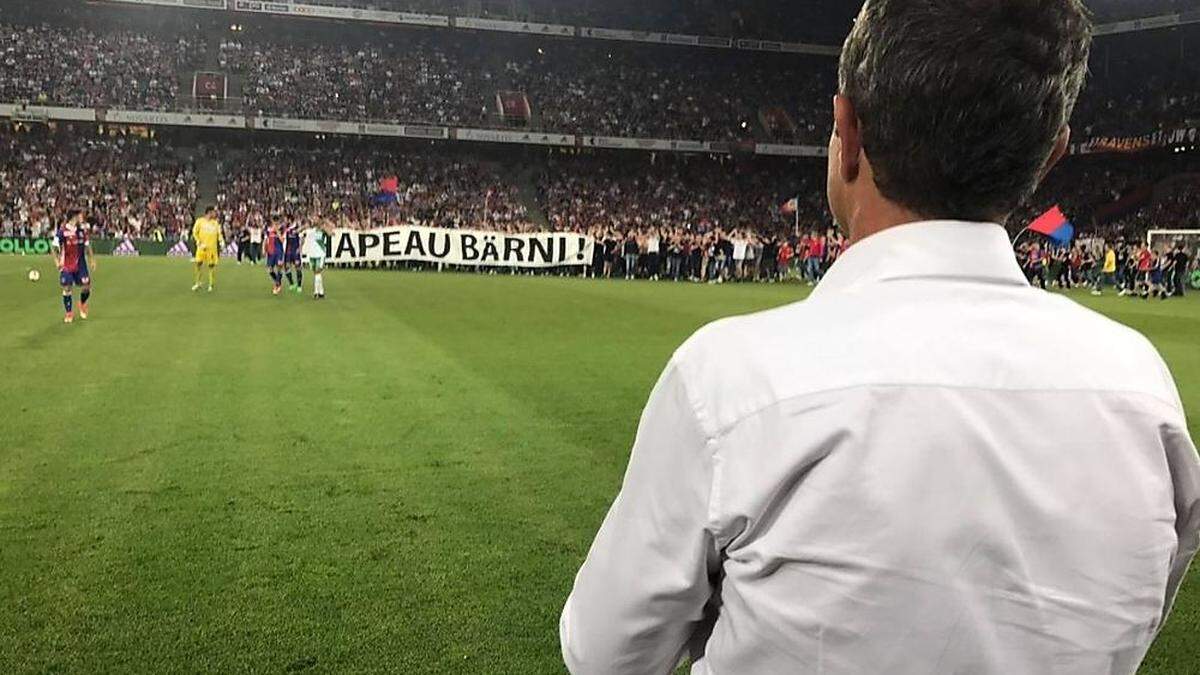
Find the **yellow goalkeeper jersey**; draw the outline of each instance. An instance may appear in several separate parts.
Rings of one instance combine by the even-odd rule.
[[[219,223],[214,219],[204,217],[200,217],[195,222],[193,229],[193,237],[197,244],[198,248],[210,248],[214,249],[219,248],[221,239],[221,228]]]

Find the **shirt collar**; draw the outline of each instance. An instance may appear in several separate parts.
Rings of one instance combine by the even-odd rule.
[[[1027,286],[1028,282],[1017,263],[1007,233],[1002,226],[992,223],[953,221],[920,221],[892,227],[870,236],[849,247],[830,268],[815,290],[814,295],[844,292],[864,285],[896,280],[917,278],[930,279],[963,280],[985,283]]]

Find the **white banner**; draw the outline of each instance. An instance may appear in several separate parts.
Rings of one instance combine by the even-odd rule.
[[[246,120],[244,116],[224,113],[185,113],[141,111],[113,109],[102,112],[103,121],[114,123],[119,123],[153,125],[165,125],[222,128],[245,128]]]
[[[88,108],[80,108],[15,104],[0,107],[0,115],[7,116],[15,120],[35,122],[44,122],[52,120],[81,121],[91,122],[96,120],[96,110]]]
[[[130,4],[153,5],[205,9],[223,10],[227,8],[226,0],[114,0],[114,1]]]
[[[574,146],[577,138],[573,135],[550,133],[513,131],[465,128],[460,128],[455,131],[456,138],[461,141],[475,141],[556,146]]]
[[[1200,12],[1187,12],[1178,14],[1162,15],[1098,25],[1094,30],[1094,35],[1106,35],[1135,32],[1182,25],[1200,22]]]
[[[345,122],[333,120],[300,119],[267,117],[256,117],[250,119],[252,128],[281,131],[295,131],[317,133],[331,133],[355,135],[384,136],[432,139],[449,139],[449,129],[444,127],[421,125],[405,125],[382,123],[356,122]]]
[[[755,154],[762,155],[802,157],[828,157],[828,148],[820,146],[792,145],[784,144],[759,143],[755,145]]]
[[[587,136],[582,138],[582,144],[587,147],[593,147],[622,149],[655,150],[677,152],[729,152],[726,146],[694,140],[678,140],[643,138],[632,138],[601,136]]]
[[[569,25],[528,22],[464,17],[459,17],[454,20],[454,25],[458,28],[543,35],[566,36],[575,36],[575,28]]]
[[[434,228],[415,226],[399,226],[365,231],[342,229],[335,230],[330,242],[328,262],[335,264],[348,264],[371,262],[415,261],[467,266],[533,268],[587,265],[591,263],[595,243],[591,238],[572,233],[545,232],[528,234],[509,234],[496,232]]]
[[[351,20],[438,27],[448,27],[450,23],[450,16],[408,12],[403,12],[317,5],[286,2],[274,2],[259,0],[236,0],[234,6],[238,11],[335,19],[340,20]]]

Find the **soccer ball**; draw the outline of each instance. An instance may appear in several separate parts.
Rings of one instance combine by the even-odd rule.
[[[35,269],[28,272],[28,279],[32,282],[36,282],[40,280],[40,272]]]

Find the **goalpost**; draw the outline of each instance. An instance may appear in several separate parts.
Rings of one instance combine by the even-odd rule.
[[[1147,244],[1151,249],[1160,253],[1164,253],[1175,248],[1181,242],[1191,261],[1190,268],[1185,274],[1185,283],[1190,285],[1192,289],[1200,290],[1200,267],[1197,267],[1197,260],[1200,255],[1200,230],[1167,230],[1150,230],[1147,234]]]
[[[1173,230],[1161,229],[1159,230],[1148,230],[1147,235],[1147,245],[1154,250],[1161,250],[1167,248],[1174,248],[1177,243],[1182,241],[1189,253],[1194,253],[1200,245],[1200,230]]]

